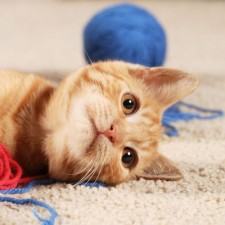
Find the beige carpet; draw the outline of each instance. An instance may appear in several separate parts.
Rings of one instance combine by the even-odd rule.
[[[161,151],[169,157],[177,162],[184,174],[184,179],[178,182],[147,181],[143,180],[129,182],[110,188],[89,188],[80,186],[75,188],[71,185],[65,185],[59,184],[37,187],[28,193],[14,196],[20,198],[35,198],[46,202],[56,209],[59,215],[55,224],[71,225],[80,224],[119,224],[128,225],[133,224],[156,225],[190,225],[195,224],[210,225],[225,224],[225,118],[208,121],[194,121],[187,123],[177,123],[181,133],[179,138],[170,138],[164,137],[160,146]],[[81,49],[81,32],[86,22],[94,12],[113,3],[108,1],[26,1],[0,1],[0,68],[11,68],[28,71],[36,71],[43,72],[54,78],[53,74],[60,74],[75,69],[83,64]],[[225,110],[225,2],[213,1],[139,1],[140,5],[144,6],[154,12],[166,28],[169,41],[169,48],[167,66],[179,68],[201,75],[202,82],[198,90],[186,100],[195,104],[210,108],[219,108]],[[34,207],[29,205],[19,206],[8,203],[0,203],[0,225],[25,224],[39,224],[32,211]],[[42,215],[46,215],[44,211],[38,210]]]

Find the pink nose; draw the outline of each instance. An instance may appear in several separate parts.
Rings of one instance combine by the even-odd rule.
[[[105,136],[108,137],[111,142],[114,143],[116,141],[118,128],[117,125],[112,124],[110,128],[107,130],[101,133]]]

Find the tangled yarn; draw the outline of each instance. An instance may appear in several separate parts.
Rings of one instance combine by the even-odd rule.
[[[49,185],[55,183],[59,181],[53,180],[36,180],[35,181],[36,177],[32,177],[22,178],[22,169],[19,164],[15,161],[13,159],[6,147],[0,143],[0,193],[5,195],[10,194],[10,195],[17,194],[22,194],[28,192],[33,187],[39,185]],[[11,197],[3,196],[0,195],[0,202],[10,202],[14,204],[24,205],[25,204],[30,204],[38,206],[43,208],[47,210],[50,214],[50,218],[46,219],[41,217],[37,212],[35,208],[33,212],[36,218],[40,221],[42,225],[53,225],[58,214],[52,207],[47,204],[36,199],[19,199]],[[88,187],[95,187],[106,186],[106,184],[99,182],[84,182],[79,185],[84,185]],[[17,186],[22,185],[22,188]]]
[[[21,194],[26,192],[30,190],[32,186],[43,184],[49,184],[55,182],[53,181],[36,181],[32,180],[35,178],[30,177],[22,178],[22,169],[18,163],[14,160],[13,159],[6,147],[2,144],[0,144],[0,193],[5,194]],[[35,209],[34,210],[34,214],[39,221],[41,221],[42,225],[53,225],[56,217],[57,215],[56,211],[47,204],[43,202],[39,201],[35,199],[20,199],[9,197],[4,196],[0,196],[0,202],[10,202],[16,204],[24,205],[25,204],[31,204],[39,206],[44,208],[50,212],[51,214],[50,219],[44,219],[39,216]],[[28,183],[29,181],[29,184],[24,188],[15,188],[19,185],[24,185]]]
[[[18,185],[25,184],[32,180],[33,179],[29,177],[25,178],[21,178],[22,176],[22,169],[18,163],[12,159],[12,158],[10,154],[6,148],[1,144],[0,145],[0,190],[5,190],[17,187]]]

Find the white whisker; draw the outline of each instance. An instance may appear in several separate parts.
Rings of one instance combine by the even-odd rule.
[[[77,186],[83,182],[87,179],[89,179],[90,175],[91,177],[93,173],[92,169],[95,167],[96,167],[96,165],[98,162],[98,160],[96,160],[96,163],[91,166],[91,167],[87,172],[74,186]],[[96,159],[94,156],[93,159]]]
[[[96,167],[94,171],[92,173],[90,177],[85,183],[84,185],[86,185],[92,178],[96,172],[100,165],[100,163],[97,165],[99,166],[95,165]],[[102,157],[101,153],[100,152],[100,156],[98,160],[95,161],[98,162],[99,161],[100,162]]]
[[[102,159],[105,161],[103,161],[101,169],[100,169],[96,178],[94,182],[93,181],[93,185],[96,183],[103,169],[105,162],[109,155],[109,151],[107,151],[107,154],[105,158]],[[110,162],[110,159],[109,160]]]
[[[93,170],[94,166],[93,164],[90,168],[80,180],[74,184],[74,188],[75,187],[79,185],[83,182],[84,182],[86,178],[90,176],[90,173],[92,173],[92,168]]]
[[[76,168],[77,167],[86,161],[88,160],[84,157],[84,159],[80,160],[80,161],[72,167]],[[71,176],[76,175],[82,173],[86,168],[86,167],[83,169],[81,169],[83,170],[77,173],[72,173],[72,174],[60,172],[62,173],[60,174],[71,175]],[[94,158],[92,156],[92,158],[89,162],[87,166],[88,168],[88,166],[91,162],[91,160],[92,162]],[[86,156],[87,156],[91,153],[87,153]]]
[[[92,65],[93,63],[88,53],[84,47],[84,51],[89,60]]]

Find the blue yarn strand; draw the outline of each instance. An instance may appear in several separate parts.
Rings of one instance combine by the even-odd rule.
[[[188,103],[182,102],[182,101],[172,106],[167,110],[165,112],[163,116],[163,125],[166,129],[165,130],[165,134],[169,136],[179,136],[179,132],[175,126],[173,124],[174,122],[181,121],[189,121],[194,119],[203,120],[209,120],[221,117],[224,115],[224,112],[220,110],[213,110],[207,109]],[[181,108],[179,107],[186,107],[186,108],[194,110],[200,113],[202,113],[201,114],[190,112],[182,112]],[[210,115],[205,115],[205,114],[209,114]]]
[[[47,204],[43,202],[39,201],[35,199],[18,199],[10,197],[0,197],[0,202],[10,202],[16,204],[22,205],[26,204],[30,204],[38,206],[44,208],[49,211],[51,215],[50,219],[45,219],[40,217],[37,212],[35,208],[34,210],[34,214],[39,221],[41,221],[41,224],[44,225],[54,225],[55,220],[58,214],[57,213],[54,209]]]
[[[48,185],[53,184],[57,182],[58,183],[67,183],[65,182],[61,182],[56,180],[50,179],[48,180],[34,180],[29,182],[25,187],[19,188],[14,188],[7,190],[0,190],[0,193],[5,194],[22,194],[27,192],[31,190],[34,186],[43,185]],[[96,187],[96,188],[100,187],[104,187],[108,186],[104,183],[100,182],[84,182],[80,184],[80,185],[88,187]],[[76,183],[77,182],[72,183],[75,185]]]
[[[30,181],[25,187],[21,188],[14,188],[7,190],[0,190],[0,193],[5,194],[22,194],[27,192],[31,190],[32,187],[39,185],[49,185],[57,182],[55,181],[57,180],[32,180],[34,181]]]
[[[102,182],[84,182],[80,184],[80,185],[92,188],[96,187],[95,188],[103,187],[107,187],[107,184]]]
[[[58,214],[57,213],[52,207],[45,203],[37,200],[35,199],[19,199],[8,197],[0,197],[0,202],[10,202],[16,204],[22,205],[27,204],[31,204],[44,208],[48,211],[49,211],[51,215],[49,219],[45,219],[43,218],[38,214],[36,209],[35,208],[33,212],[36,218],[40,221],[42,225],[54,225],[55,220]],[[31,190],[32,187],[39,185],[48,185],[53,184],[60,181],[52,180],[33,180],[28,183],[25,187],[19,188],[15,188],[7,190],[0,190],[0,193],[5,194],[22,194],[27,192]],[[81,185],[92,188],[94,187],[98,188],[100,187],[104,187],[108,186],[104,183],[100,182],[84,182],[79,185]],[[66,182],[62,182],[60,183],[64,183]]]

